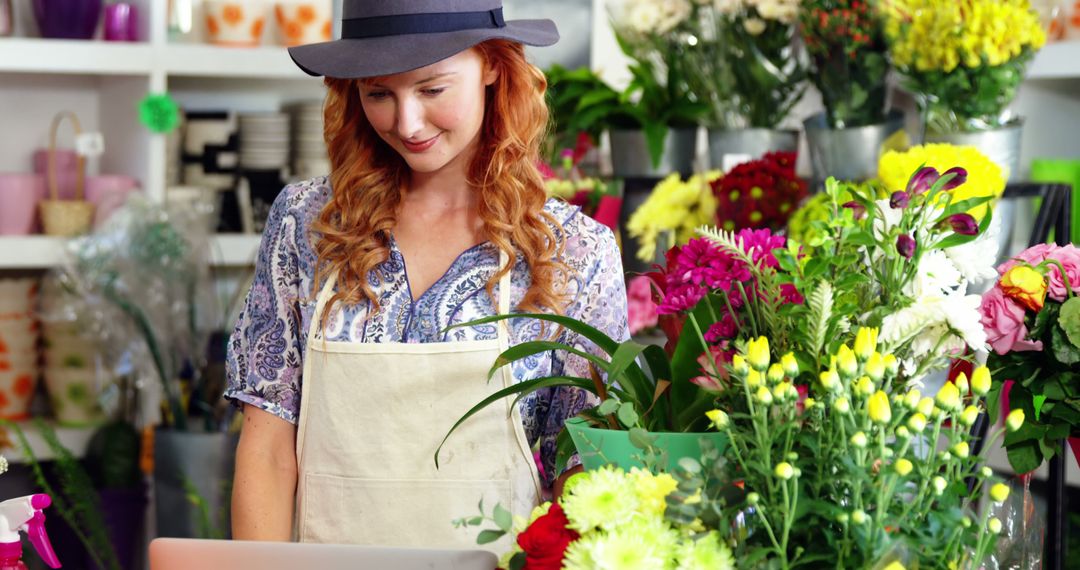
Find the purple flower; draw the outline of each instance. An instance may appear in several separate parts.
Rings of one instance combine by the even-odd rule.
[[[910,196],[907,192],[901,191],[895,191],[890,198],[890,206],[895,209],[903,209],[907,207],[910,201]]]
[[[946,171],[942,176],[947,176],[951,174],[956,175],[942,186],[942,190],[948,191],[957,187],[965,183],[967,179],[967,170],[961,167],[953,167]]]
[[[916,241],[910,235],[902,234],[897,237],[896,243],[897,251],[907,259],[911,259],[916,249]]]
[[[947,218],[947,222],[952,228],[955,233],[967,236],[976,235],[979,230],[978,224],[971,214],[963,213],[951,215]]]
[[[917,195],[928,191],[941,176],[936,169],[932,167],[923,167],[914,174],[909,181],[906,190],[910,195]]]
[[[865,208],[862,204],[858,202],[853,200],[843,204],[842,207],[851,209],[853,211],[854,217],[857,220],[861,219],[865,216],[866,212]]]

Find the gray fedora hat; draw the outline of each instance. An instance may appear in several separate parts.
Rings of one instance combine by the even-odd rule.
[[[339,78],[360,78],[381,76],[413,70],[437,62],[490,39],[506,39],[534,46],[553,45],[560,38],[555,25],[550,19],[504,21],[501,0],[343,0],[341,39],[289,48],[288,52],[296,64],[309,75]]]

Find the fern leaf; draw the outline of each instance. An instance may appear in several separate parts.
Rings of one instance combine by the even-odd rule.
[[[807,301],[810,310],[809,321],[811,328],[812,353],[816,354],[820,352],[825,343],[832,318],[833,300],[833,290],[831,284],[827,281],[822,281],[809,297]]]

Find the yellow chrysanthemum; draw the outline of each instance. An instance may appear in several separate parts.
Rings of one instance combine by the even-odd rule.
[[[926,144],[920,146],[916,146],[904,152],[888,151],[880,155],[878,171],[879,179],[888,191],[904,190],[911,176],[922,166],[933,167],[942,173],[951,168],[958,166],[967,170],[967,179],[965,183],[950,191],[953,196],[952,201],[956,202],[972,198],[987,196],[1000,197],[1005,187],[1006,177],[1001,168],[974,147],[945,144]],[[986,211],[986,204],[973,209],[969,213],[977,219],[981,220]]]
[[[581,533],[589,532],[595,528],[612,528],[629,520],[639,511],[640,505],[638,495],[624,472],[610,466],[595,470],[586,471],[575,476],[576,482],[569,494],[565,490],[560,502],[569,522],[568,526]]]
[[[656,475],[646,470],[633,468],[630,473],[631,483],[636,490],[640,505],[639,512],[645,516],[662,518],[666,508],[666,497],[677,488],[678,483],[670,474],[664,473]]]
[[[717,532],[711,531],[705,536],[697,540],[686,539],[679,547],[677,553],[677,570],[734,570],[735,564],[731,551],[726,545],[722,543]]]
[[[694,237],[696,228],[715,223],[715,216],[718,203],[709,184],[722,176],[718,170],[692,176],[684,183],[678,174],[673,174],[662,180],[654,189],[647,200],[631,215],[626,225],[627,233],[638,241],[638,258],[644,261],[653,261],[657,253],[658,242],[662,236],[669,236],[674,239],[674,243],[663,243],[665,247],[684,244]]]

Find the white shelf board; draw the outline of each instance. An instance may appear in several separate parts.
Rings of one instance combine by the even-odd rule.
[[[1053,79],[1080,78],[1080,40],[1069,40],[1056,42],[1045,45],[1036,55],[1027,72],[1027,79]]]
[[[35,235],[33,236],[0,236],[0,270],[39,269],[49,269],[59,264],[63,258],[64,238]],[[211,265],[218,267],[246,267],[254,265],[261,236],[244,234],[218,234],[211,242]]]
[[[243,47],[223,47],[204,44],[174,44],[158,48],[157,63],[168,76],[216,77],[231,78],[248,78],[316,80],[300,70],[292,61],[285,48],[271,46],[247,48]]]
[[[153,49],[148,43],[132,43],[68,40],[52,40],[33,38],[2,38],[0,42],[0,72],[43,73],[90,75],[149,75],[153,66]]]
[[[59,441],[74,457],[79,458],[85,457],[89,442],[97,428],[93,427],[78,428],[68,427],[61,427],[52,422],[49,422]],[[57,458],[45,441],[33,421],[21,421],[16,423],[22,431],[37,461],[49,461]],[[6,432],[7,445],[0,446],[0,453],[12,464],[28,463],[21,444],[15,432],[6,428],[0,428]]]

